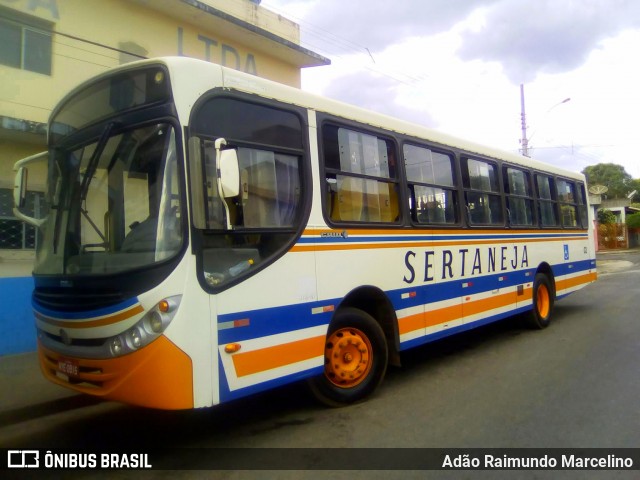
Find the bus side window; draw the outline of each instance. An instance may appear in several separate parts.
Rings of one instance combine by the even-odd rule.
[[[465,190],[465,196],[468,219],[471,225],[504,225],[504,220],[502,206],[502,199],[498,182],[499,174],[497,167],[494,163],[475,159],[468,158],[463,160],[462,170],[463,174],[463,182]]]
[[[325,212],[330,221],[339,222],[397,223],[399,219],[398,191],[397,186],[394,147],[391,142],[370,134],[331,125],[323,126],[324,157],[327,186],[325,192]]]
[[[440,153],[424,147],[405,144],[403,150],[406,174],[409,185],[410,196],[409,200],[412,218],[417,224],[453,224],[457,221],[456,216],[453,162],[452,158],[449,154]]]
[[[536,174],[535,176],[541,226],[546,227],[559,226],[557,211],[556,210],[557,205],[556,194],[554,187],[554,180],[549,176],[540,174]]]
[[[578,212],[577,197],[575,193],[575,183],[561,179],[557,180],[558,197],[561,215],[561,222],[563,227],[578,227]]]
[[[534,221],[533,208],[533,203],[530,184],[530,174],[520,169],[509,167],[504,167],[504,183],[509,219],[509,225],[514,226],[532,226]]]

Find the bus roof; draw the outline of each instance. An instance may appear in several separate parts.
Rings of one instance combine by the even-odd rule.
[[[498,149],[443,133],[436,130],[315,94],[206,61],[187,57],[159,57],[134,62],[118,67],[118,71],[129,69],[148,64],[159,63],[166,65],[170,72],[175,92],[179,92],[183,87],[188,94],[197,97],[190,100],[188,105],[193,105],[199,96],[212,88],[219,87],[251,94],[332,115],[363,124],[434,143],[441,146],[463,150],[468,153],[488,157],[563,176],[584,179],[584,175],[514,153]],[[115,71],[111,70],[80,85],[74,92],[86,85]]]

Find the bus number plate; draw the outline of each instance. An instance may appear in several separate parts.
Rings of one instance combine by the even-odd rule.
[[[79,373],[79,365],[75,361],[68,359],[58,359],[58,369],[61,373],[72,376],[77,376]]]

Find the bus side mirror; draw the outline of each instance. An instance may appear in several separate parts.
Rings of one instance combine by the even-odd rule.
[[[14,214],[18,219],[36,227],[40,227],[45,219],[38,219],[25,214],[26,200],[28,189],[28,182],[29,172],[28,165],[38,162],[46,162],[48,158],[48,153],[47,151],[22,159],[15,163],[14,170],[16,173],[14,180],[14,189],[13,194],[14,206],[13,210]]]
[[[27,184],[28,174],[28,170],[24,167],[18,167],[14,181],[13,199],[15,208],[20,209],[24,207],[26,199]]]
[[[234,197],[240,194],[240,182],[239,165],[237,153],[237,150],[233,149],[229,149],[220,151],[219,170],[220,168],[220,178],[223,194],[225,198]]]
[[[233,228],[229,205],[226,199],[238,195],[240,190],[239,185],[240,178],[237,152],[235,149],[221,150],[227,143],[224,138],[218,138],[215,142],[218,192],[225,210],[226,227],[229,231]]]

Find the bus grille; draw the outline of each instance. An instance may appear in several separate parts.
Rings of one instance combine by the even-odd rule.
[[[34,301],[39,305],[45,308],[56,311],[83,311],[96,309],[106,307],[117,304],[125,300],[124,296],[121,292],[113,291],[82,291],[57,288],[52,288],[36,287],[33,294]]]

